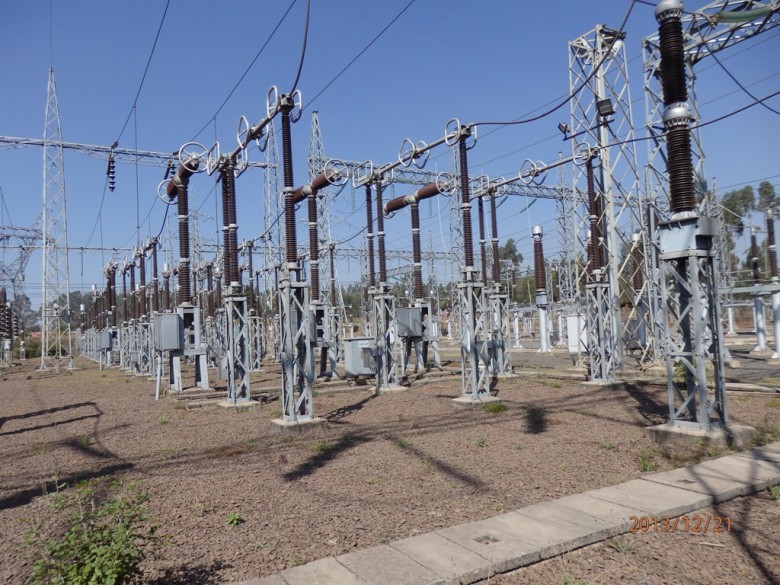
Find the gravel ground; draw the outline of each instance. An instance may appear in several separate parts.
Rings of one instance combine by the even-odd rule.
[[[22,519],[41,519],[53,514],[51,490],[80,480],[105,476],[139,483],[150,495],[150,514],[171,540],[160,559],[146,562],[146,583],[219,583],[272,574],[291,566],[497,514],[526,505],[634,479],[650,471],[670,469],[685,463],[686,458],[665,458],[645,436],[644,427],[665,421],[666,388],[652,385],[592,386],[541,375],[501,380],[496,388],[508,409],[496,413],[454,407],[450,400],[460,394],[460,376],[436,377],[405,392],[374,397],[368,387],[352,386],[349,392],[318,391],[315,412],[327,420],[327,427],[304,436],[286,437],[271,432],[270,420],[280,414],[275,400],[250,409],[227,412],[215,406],[196,407],[169,398],[155,403],[153,382],[114,370],[100,371],[90,362],[77,359],[78,371],[56,375],[35,373],[33,360],[6,370],[0,389],[2,412],[0,420],[0,526],[0,582],[23,583],[32,566],[33,552],[21,544],[28,526]],[[720,514],[732,514],[734,531],[713,542],[728,548],[692,544],[691,534],[632,534],[632,549],[622,553],[602,543],[529,569],[529,578],[519,574],[497,578],[496,583],[563,583],[564,569],[594,582],[699,583],[695,579],[674,577],[701,558],[710,566],[729,552],[728,580],[712,569],[709,582],[762,583],[777,574],[777,558],[765,551],[778,542],[777,503],[760,496],[725,504]],[[737,394],[728,402],[733,422],[780,427],[780,398],[767,394]],[[253,381],[257,387],[278,385],[279,375],[271,365]],[[236,513],[244,522],[232,527],[226,519]],[[639,572],[647,564],[664,578]],[[528,352],[528,366],[539,355]]]

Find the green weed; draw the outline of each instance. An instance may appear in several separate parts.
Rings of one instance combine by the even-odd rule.
[[[229,526],[235,527],[240,525],[246,521],[238,512],[232,512],[227,515],[226,521]]]
[[[507,406],[500,402],[492,402],[484,405],[483,410],[487,413],[495,414],[507,411]]]

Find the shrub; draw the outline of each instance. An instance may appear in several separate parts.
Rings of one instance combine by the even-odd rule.
[[[55,583],[66,583],[70,585],[93,584],[120,585],[140,582],[142,577],[141,563],[148,555],[157,556],[160,548],[165,545],[166,539],[156,534],[157,527],[149,524],[145,505],[149,499],[148,494],[139,490],[137,486],[99,479],[78,484],[74,487],[50,496],[54,514],[35,524],[26,535],[25,544],[38,553],[28,582],[32,585]],[[42,533],[48,528],[52,532],[52,525],[59,528],[59,534],[45,538]]]

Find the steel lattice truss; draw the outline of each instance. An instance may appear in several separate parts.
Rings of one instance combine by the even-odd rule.
[[[69,311],[70,307],[66,202],[62,140],[57,97],[53,69],[50,68],[47,91],[46,120],[43,143],[44,158],[42,230],[43,251],[42,306],[42,323],[41,370],[54,369],[58,371],[63,359],[72,360]]]
[[[21,228],[10,226],[0,226],[0,247],[3,253],[0,262],[0,286],[9,287],[13,290],[14,298],[23,293],[24,274],[32,251],[41,243],[41,230],[36,228]],[[10,261],[5,258],[9,256],[14,258]]]
[[[597,148],[596,192],[601,201],[600,214],[597,219],[599,234],[590,234],[600,239],[599,245],[604,259],[603,281],[607,283],[604,302],[606,308],[598,312],[612,323],[600,324],[599,329],[610,332],[607,351],[611,358],[603,362],[609,365],[608,371],[592,374],[607,381],[614,376],[613,367],[619,367],[626,352],[634,350],[640,362],[652,357],[652,344],[640,344],[631,339],[637,328],[637,319],[650,317],[649,313],[638,313],[632,303],[629,313],[621,316],[620,307],[632,301],[630,291],[635,270],[642,270],[642,266],[635,266],[630,257],[636,231],[642,233],[645,204],[640,190],[639,175],[634,144],[634,130],[624,36],[600,24],[593,30],[569,43],[570,92],[584,86],[570,103],[572,144],[573,154],[588,153],[590,149]],[[573,227],[574,259],[584,257],[592,224],[587,194],[585,165],[574,165],[572,193],[575,219]],[[582,295],[586,284],[585,263],[575,262],[577,272],[577,289]],[[598,103],[609,99],[613,113],[607,114],[598,111]]]

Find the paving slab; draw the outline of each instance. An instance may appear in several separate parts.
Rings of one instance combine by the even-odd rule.
[[[260,578],[256,578],[245,581],[239,582],[232,585],[288,585],[284,579],[279,575],[271,575],[271,576]]]
[[[776,442],[735,454],[740,457],[754,459],[760,459],[766,461],[771,461],[780,464],[780,442]]]
[[[437,534],[486,559],[484,579],[494,574],[511,570],[540,560],[540,549],[555,545],[550,539],[550,528],[535,519],[511,512],[487,520],[477,521],[439,530]]]
[[[419,564],[401,552],[387,545],[384,545],[354,552],[339,556],[335,559],[359,578],[366,585],[440,585],[442,582],[432,570]]]
[[[390,543],[390,546],[398,550],[417,562],[433,571],[445,585],[458,585],[483,579],[489,576],[488,572],[489,560],[435,533],[429,533]]]
[[[780,482],[780,472],[773,463],[731,455],[715,460],[646,477],[646,480],[656,483],[678,487],[712,496],[714,502],[717,503],[765,489],[769,485]]]
[[[713,499],[710,495],[688,490],[682,486],[678,487],[650,481],[646,478],[641,478],[616,485],[587,492],[590,497],[641,510],[643,515],[654,516],[677,516],[693,510],[700,509],[712,504]]]
[[[329,557],[285,570],[281,574],[286,585],[365,585],[364,581],[361,580],[333,557]]]

